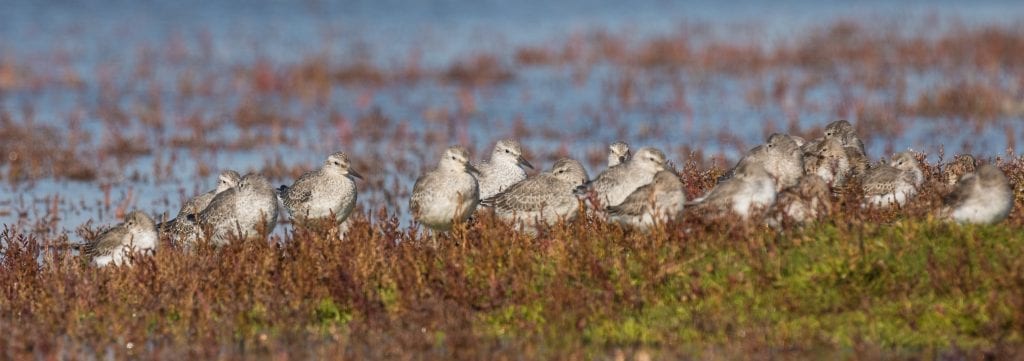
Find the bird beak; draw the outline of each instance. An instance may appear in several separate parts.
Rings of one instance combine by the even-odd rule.
[[[535,169],[534,168],[525,158],[520,155],[517,158],[518,163],[527,167],[531,169]]]
[[[624,155],[620,156],[619,155],[618,159],[620,163],[625,163],[627,159],[628,158]]]
[[[467,171],[474,175],[478,177],[482,175],[481,174],[479,170],[470,164],[466,162],[465,166]]]
[[[348,175],[349,175],[356,178],[360,180],[364,180],[364,179],[359,173],[352,169],[350,169],[347,171]]]

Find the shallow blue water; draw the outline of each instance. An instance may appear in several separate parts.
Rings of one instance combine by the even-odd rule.
[[[401,1],[295,2],[266,0],[145,2],[129,1],[14,1],[6,1],[0,16],[0,57],[49,66],[55,52],[63,54],[60,61],[81,75],[84,89],[45,88],[41,91],[18,90],[0,95],[0,110],[18,114],[23,104],[34,104],[36,122],[63,126],[71,114],[85,108],[84,127],[98,143],[107,132],[145,132],[129,126],[111,130],[90,111],[101,95],[101,74],[110,73],[116,79],[132,72],[142,49],[178,44],[187,49],[187,61],[172,64],[156,58],[155,78],[168,103],[183,102],[182,107],[167,107],[168,117],[180,117],[182,109],[212,116],[227,116],[242,99],[221,95],[214,101],[176,99],[173,86],[183,67],[228,73],[235,66],[263,60],[275,65],[292,64],[319,54],[341,63],[367,52],[381,66],[392,67],[417,54],[423,68],[444,67],[454,60],[476,53],[505,54],[515,46],[544,44],[594,30],[628,34],[639,39],[677,31],[681,24],[707,24],[717,36],[762,39],[766,47],[791,39],[837,19],[896,21],[904,17],[951,17],[969,24],[1022,23],[1024,7],[1013,1],[957,2],[819,1],[741,2],[607,1]],[[598,67],[581,83],[574,82],[569,71],[549,68],[521,70],[513,81],[472,93],[477,109],[466,118],[467,129],[447,133],[446,143],[468,140],[482,157],[497,138],[511,136],[516,118],[531,126],[550,126],[579,136],[576,140],[538,135],[522,139],[531,153],[545,160],[563,149],[578,159],[603,150],[606,143],[619,139],[643,139],[644,144],[675,150],[683,144],[732,159],[743,147],[719,141],[732,136],[745,146],[756,144],[768,130],[784,130],[789,115],[776,104],[754,109],[744,101],[742,88],[728,79],[716,79],[710,91],[686,91],[684,98],[692,111],[684,113],[667,110],[674,94],[666,83],[645,91],[644,106],[632,107],[606,102],[621,74]],[[365,89],[354,86],[336,86],[327,107],[313,108],[290,101],[273,104],[275,109],[309,122],[308,126],[285,132],[298,140],[292,148],[279,146],[203,155],[215,169],[256,170],[272,159],[313,168],[325,154],[341,148],[354,154],[391,151],[400,145],[357,138],[353,144],[344,144],[327,118],[329,109],[352,121],[368,111],[359,103]],[[54,204],[52,196],[60,193],[58,232],[73,230],[90,219],[99,224],[114,223],[112,208],[104,205],[100,184],[44,179],[32,183],[0,186],[0,223],[26,225],[42,217]],[[152,214],[175,213],[182,197],[205,190],[214,180],[197,177],[194,167],[184,165],[162,180],[149,176],[154,158],[188,159],[194,155],[182,150],[164,149],[122,165],[115,162],[90,160],[113,185],[109,195],[115,205],[130,196],[129,207],[143,209]],[[935,153],[941,146],[949,153],[967,150],[990,155],[1003,154],[1007,145],[1005,130],[1024,136],[1019,119],[1004,119],[975,132],[949,132],[949,122],[929,120],[915,122],[901,136],[867,139],[870,155],[909,148]],[[375,88],[370,103],[397,123],[406,123],[413,134],[438,130],[439,125],[422,120],[427,112],[458,109],[458,88],[426,80],[413,86]],[[828,105],[840,90],[837,84],[809,96],[823,104],[821,113],[798,113],[799,127],[821,126],[833,118]],[[368,187],[361,199],[368,210],[384,205],[404,209],[404,198]],[[384,174],[385,187],[409,188],[414,175],[396,172],[394,164],[378,164],[379,168],[360,172]],[[420,168],[432,165],[438,145],[412,147],[396,161],[408,161]],[[130,106],[149,89],[137,84],[121,101]],[[240,130],[229,128],[211,132],[208,137],[237,139]],[[923,79],[910,87],[924,89],[945,79]],[[623,134],[623,124],[638,124]],[[698,80],[686,78],[681,83],[690,85]],[[591,175],[602,169],[592,163]]]

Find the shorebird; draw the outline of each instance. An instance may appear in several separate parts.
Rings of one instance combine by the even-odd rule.
[[[858,137],[851,123],[846,120],[838,120],[827,125],[825,129],[825,139],[838,139],[844,147],[856,147],[862,154],[866,154],[863,142]]]
[[[509,139],[497,141],[489,160],[473,164],[480,174],[477,179],[481,199],[489,198],[503,191],[512,185],[526,179],[527,175],[524,166],[533,170],[533,166],[522,156],[522,148],[519,142]]]
[[[837,139],[844,148],[849,147],[856,148],[860,155],[866,155],[864,144],[857,136],[852,124],[845,120],[839,120],[830,123],[826,126],[823,137],[808,141],[800,146],[805,154],[813,154],[820,148],[820,144],[826,139]]]
[[[854,146],[844,146],[844,150],[846,154],[846,157],[850,166],[849,178],[862,176],[867,173],[868,165],[868,159],[865,153],[860,149]]]
[[[582,164],[572,159],[564,158],[555,162],[549,171],[543,172],[514,185],[504,192],[482,202],[493,208],[496,215],[501,220],[514,223],[524,231],[532,234],[536,234],[538,224],[554,225],[559,221],[570,221],[576,217],[579,206],[579,199],[574,195],[574,190],[588,181],[588,175]]]
[[[629,146],[626,142],[620,141],[616,141],[609,146],[608,165],[609,168],[613,167],[620,164],[624,163],[630,159],[631,155]]]
[[[812,174],[817,176],[833,187],[842,187],[845,183],[850,175],[852,169],[846,148],[844,148],[838,139],[828,138],[819,143],[814,153],[805,155],[805,160],[804,164],[806,174]]]
[[[585,186],[585,190],[589,190],[595,192],[601,205],[600,210],[605,207],[618,205],[636,189],[651,182],[656,173],[665,169],[666,158],[663,152],[654,148],[646,147],[640,149],[634,157],[623,163],[610,168],[601,173],[596,179]]]
[[[914,155],[910,152],[902,152],[895,157],[887,164],[883,164],[868,171],[863,182],[864,195],[868,205],[883,207],[895,204],[901,206],[906,204],[916,193],[918,188],[923,182],[924,176]]]
[[[257,236],[262,232],[269,234],[276,225],[278,214],[278,202],[275,191],[266,178],[256,173],[251,173],[244,176],[237,186],[221,193],[216,195],[208,207],[197,216],[197,223],[206,234],[207,238],[215,245],[223,245],[230,241],[231,237],[247,238]]]
[[[195,217],[207,207],[215,196],[223,192],[236,186],[242,177],[236,171],[230,170],[226,170],[219,173],[217,185],[214,190],[198,195],[185,201],[175,218],[166,222],[159,224],[158,229],[162,232],[170,233],[175,241],[185,243],[193,243],[199,235],[200,230],[194,221]]]
[[[794,137],[785,134],[775,133],[770,135],[766,143],[753,148],[739,161],[735,167],[720,178],[720,183],[732,177],[736,170],[745,164],[755,163],[763,167],[775,179],[776,191],[796,185],[799,179],[804,174],[804,165],[803,152]]]
[[[475,210],[479,201],[479,190],[477,181],[474,175],[479,175],[479,171],[468,162],[469,155],[467,150],[460,146],[454,146],[445,150],[436,169],[430,171],[421,176],[416,180],[410,200],[409,207],[413,219],[433,230],[440,231],[450,230],[454,223],[465,221]]]
[[[776,179],[776,191],[796,185],[803,173],[803,164],[802,153],[798,144],[792,137],[784,134],[775,133],[769,136],[767,143],[765,144],[767,156],[763,165],[766,171]]]
[[[955,190],[944,199],[945,206],[942,213],[947,217],[960,223],[992,224],[1006,219],[1014,206],[1014,193],[1009,181],[1004,173],[997,167],[989,163],[978,168],[976,173],[969,173],[963,176],[956,185]]]
[[[609,207],[605,210],[610,220],[626,226],[642,229],[646,229],[658,223],[664,224],[676,218],[682,213],[686,199],[683,184],[677,174],[669,170],[664,170],[657,173],[652,182],[639,188],[631,194],[619,205]]]
[[[354,209],[357,199],[357,191],[354,178],[362,179],[361,175],[352,168],[349,158],[344,152],[335,152],[328,157],[321,168],[305,173],[290,186],[280,186],[279,193],[283,204],[290,214],[298,220],[317,219],[332,217],[340,224],[346,220]]]
[[[735,171],[733,177],[718,184],[705,196],[697,199],[689,204],[698,206],[702,208],[708,208],[717,213],[730,211],[746,220],[755,215],[754,211],[766,209],[774,204],[777,195],[775,179],[761,165],[753,162],[748,162],[740,165]]]
[[[214,190],[198,195],[184,202],[176,218],[184,216],[193,215],[197,214],[207,207],[215,195],[225,191],[237,185],[241,178],[240,174],[232,170],[226,170],[219,173],[217,185]]]
[[[813,174],[808,174],[801,178],[797,186],[785,190],[778,195],[775,209],[776,213],[773,220],[776,225],[781,225],[787,220],[800,224],[805,224],[822,216],[826,216],[831,213],[830,189],[828,183],[820,176]]]
[[[137,252],[152,251],[157,248],[158,238],[155,223],[147,214],[139,211],[134,211],[125,215],[124,222],[113,227],[102,233],[93,241],[85,245],[82,252],[89,259],[97,266],[105,266],[112,263],[118,265],[130,263],[129,254],[133,251]]]
[[[943,174],[945,183],[950,186],[956,185],[962,176],[976,171],[977,163],[974,157],[969,154],[961,154],[954,157],[952,161],[943,167]]]
[[[795,135],[788,134],[784,134],[788,137],[799,147],[803,147],[807,142],[805,138]]]

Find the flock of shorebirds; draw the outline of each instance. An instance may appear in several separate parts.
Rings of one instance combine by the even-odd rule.
[[[916,195],[925,177],[913,152],[901,152],[888,161],[870,165],[862,143],[849,122],[842,120],[828,124],[822,138],[810,140],[787,134],[771,134],[766,143],[753,148],[703,196],[688,201],[680,176],[673,170],[664,153],[656,148],[642,148],[633,153],[624,141],[609,145],[608,168],[592,180],[580,162],[567,158],[557,160],[549,169],[530,177],[523,167],[534,168],[523,156],[522,146],[515,140],[498,141],[488,161],[471,162],[468,151],[459,145],[445,149],[436,168],[417,178],[408,204],[413,219],[435,232],[443,232],[466,220],[483,207],[492,210],[498,219],[510,223],[523,232],[536,234],[538,227],[572,220],[582,212],[592,212],[605,220],[641,230],[676,219],[685,208],[713,218],[729,214],[779,227],[785,224],[802,224],[831,213],[831,195],[858,177],[864,193],[863,207],[903,206]],[[272,231],[282,205],[299,226],[310,220],[336,222],[344,229],[357,201],[356,179],[361,179],[344,152],[330,154],[321,168],[301,175],[292,185],[274,189],[266,178],[256,173],[241,176],[232,170],[220,173],[216,189],[185,201],[175,219],[159,224],[142,211],[128,212],[123,223],[111,228],[83,247],[83,253],[98,265],[128,263],[130,251],[154,251],[161,231],[175,241],[190,244],[202,239],[219,246],[236,237],[242,238]],[[950,189],[939,217],[963,223],[994,223],[1005,219],[1013,208],[1015,193],[1002,170],[992,164],[979,165],[971,155],[960,155],[942,168]]]

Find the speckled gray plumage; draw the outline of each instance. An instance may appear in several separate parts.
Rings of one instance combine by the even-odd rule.
[[[856,135],[856,131],[851,123],[845,120],[839,120],[831,123],[826,126],[824,134],[824,138],[829,139],[838,139],[844,147],[856,147],[861,153],[866,154],[864,145],[860,138]]]
[[[882,164],[868,171],[864,177],[863,186],[864,195],[868,204],[876,206],[904,205],[912,197],[916,194],[917,188],[923,181],[923,173],[912,152],[904,152],[899,154],[886,164]]]
[[[953,185],[957,184],[961,177],[967,174],[975,172],[977,168],[977,161],[971,154],[961,154],[955,156],[952,161],[945,165],[942,170],[945,183],[948,185]]]
[[[282,203],[293,217],[300,220],[311,219],[321,219],[333,215],[339,223],[343,222],[348,218],[355,206],[357,199],[357,191],[354,177],[359,177],[358,173],[351,169],[350,161],[347,155],[341,151],[328,156],[321,168],[304,174],[290,186],[281,188],[280,192]]]
[[[217,185],[214,190],[198,195],[184,202],[176,218],[178,217],[197,214],[207,207],[217,193],[218,194],[237,185],[241,178],[240,174],[232,170],[225,170],[219,174]]]
[[[213,190],[196,196],[185,201],[175,218],[166,222],[159,224],[158,229],[162,232],[166,232],[170,234],[172,239],[178,242],[185,243],[193,243],[199,235],[200,231],[195,222],[195,217],[206,208],[216,195],[236,186],[242,177],[235,171],[231,170],[225,170],[219,174],[217,185]]]
[[[822,178],[826,183],[830,184],[834,187],[842,187],[849,179],[852,175],[852,167],[847,148],[844,148],[840,141],[836,139],[824,139],[812,153],[805,155],[804,160],[805,172],[808,174],[816,175]]]
[[[469,163],[469,155],[467,150],[460,146],[454,146],[445,150],[436,168],[422,175],[415,182],[409,204],[409,208],[414,220],[432,229],[441,231],[450,230],[454,223],[464,221],[474,212],[479,202],[479,190],[477,180],[471,172],[477,172]]]
[[[830,187],[825,180],[814,174],[808,174],[801,178],[797,186],[785,190],[779,194],[777,198],[774,216],[769,223],[775,226],[781,226],[786,220],[800,224],[804,224],[827,215],[831,213]]]
[[[807,141],[800,146],[803,153],[810,155],[816,153],[820,148],[822,142],[826,139],[836,139],[845,148],[854,148],[855,150],[848,150],[851,165],[855,175],[863,174],[864,167],[867,159],[864,144],[856,134],[855,130],[852,124],[845,120],[837,120],[826,125],[823,136],[819,138]],[[860,162],[863,157],[863,163]]]
[[[794,137],[785,134],[775,133],[768,137],[766,143],[755,147],[748,151],[735,167],[720,178],[720,182],[731,178],[737,169],[745,164],[754,163],[763,167],[775,180],[777,191],[796,185],[799,179],[804,173],[804,166],[803,151]]]
[[[198,215],[197,222],[199,226],[206,234],[207,238],[215,245],[222,245],[231,240],[232,236],[243,238],[259,236],[259,231],[271,232],[276,225],[278,214],[278,204],[276,194],[267,179],[259,174],[251,173],[243,177],[237,186],[215,196],[208,207]]]
[[[608,166],[610,168],[628,161],[631,157],[630,147],[629,147],[628,143],[621,141],[617,141],[609,145]]]
[[[495,213],[498,218],[508,222],[514,222],[525,231],[532,233],[536,231],[536,225],[540,223],[552,225],[561,220],[568,221],[576,217],[579,206],[579,200],[574,194],[574,190],[588,181],[588,177],[585,169],[578,161],[572,159],[564,158],[555,162],[551,169],[514,185],[504,192],[482,202],[493,208]]]
[[[489,198],[503,191],[514,184],[526,179],[527,175],[522,166],[533,167],[523,156],[523,151],[519,142],[509,139],[505,139],[497,142],[488,160],[473,164],[480,174],[477,180],[481,199]]]
[[[626,226],[642,229],[646,229],[657,223],[663,223],[673,220],[681,214],[686,200],[683,184],[678,175],[669,170],[664,170],[657,173],[652,182],[639,188],[627,197],[621,204],[607,208],[606,212],[610,221],[616,222]]]
[[[151,251],[156,249],[158,240],[155,222],[145,213],[138,211],[134,211],[125,215],[124,222],[105,231],[92,241],[85,244],[82,253],[89,261],[99,266],[104,266],[108,264],[122,264],[127,262],[127,253],[131,250],[139,252]]]
[[[654,148],[642,148],[631,159],[626,162],[610,168],[598,175],[594,181],[587,185],[587,190],[594,192],[600,205],[599,210],[609,206],[616,206],[626,199],[636,189],[651,182],[656,173],[665,169],[666,158],[663,152]]]
[[[743,163],[737,168],[733,177],[717,185],[705,196],[697,199],[693,203],[713,215],[719,215],[730,212],[738,215],[745,219],[751,218],[753,210],[766,209],[774,204],[777,194],[774,178],[759,164],[755,162]]]

